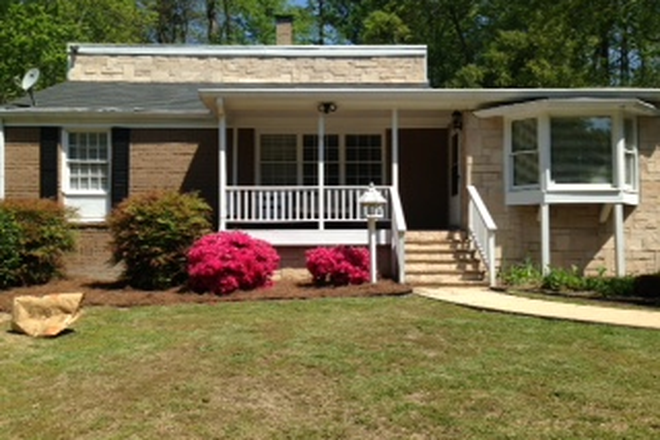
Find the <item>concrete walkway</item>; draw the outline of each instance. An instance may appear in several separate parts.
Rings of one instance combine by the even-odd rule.
[[[541,317],[604,324],[643,328],[660,329],[660,311],[650,311],[635,309],[623,309],[608,307],[575,304],[526,298],[493,291],[485,288],[467,287],[449,287],[445,288],[415,288],[414,292],[419,295],[434,299],[478,309]]]

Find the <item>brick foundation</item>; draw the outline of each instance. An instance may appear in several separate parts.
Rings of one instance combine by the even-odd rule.
[[[92,226],[85,226],[81,225],[76,227],[76,246],[73,252],[66,255],[65,262],[66,274],[71,276],[88,278],[93,280],[112,281],[117,279],[121,272],[121,265],[111,265],[111,252],[109,247],[109,243],[111,238],[109,231],[105,226],[96,225]]]

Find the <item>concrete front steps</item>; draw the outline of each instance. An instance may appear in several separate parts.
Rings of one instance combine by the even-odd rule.
[[[405,238],[406,266],[406,282],[415,287],[470,286],[487,286],[487,280],[478,260],[474,250],[469,250],[469,243],[463,231],[408,231]]]

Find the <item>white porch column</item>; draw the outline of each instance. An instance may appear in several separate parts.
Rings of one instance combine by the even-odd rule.
[[[238,128],[233,126],[232,135],[232,185],[237,186],[238,184]]]
[[[319,192],[318,197],[319,208],[318,206],[319,226],[319,230],[324,230],[325,204],[324,181],[324,173],[325,169],[324,164],[325,160],[324,156],[325,148],[324,144],[325,132],[325,112],[319,112],[318,127],[318,150],[317,154],[318,158],[317,165],[318,188]]]
[[[227,158],[226,117],[223,105],[223,99],[217,99],[218,117],[218,134],[219,138],[218,165],[218,186],[219,190],[218,197],[218,229],[222,231],[226,230],[227,206]]]
[[[626,275],[625,243],[624,226],[624,215],[623,204],[619,203],[614,206],[614,218],[615,240],[616,266],[616,277],[622,277]]]
[[[392,155],[391,173],[392,179],[391,183],[394,188],[399,189],[399,114],[398,109],[392,109],[392,120],[391,124],[392,134]]]
[[[546,202],[540,205],[541,229],[541,267],[543,275],[548,275],[551,261],[550,256],[550,207]]]
[[[5,143],[4,128],[4,124],[2,120],[0,120],[0,200],[5,199]]]

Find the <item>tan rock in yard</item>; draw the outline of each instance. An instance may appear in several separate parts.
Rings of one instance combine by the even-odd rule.
[[[84,295],[83,293],[63,293],[39,297],[33,296],[22,296],[14,298],[11,325],[12,330],[36,337],[51,337],[56,336],[66,329],[77,320],[81,313],[81,306]]]

